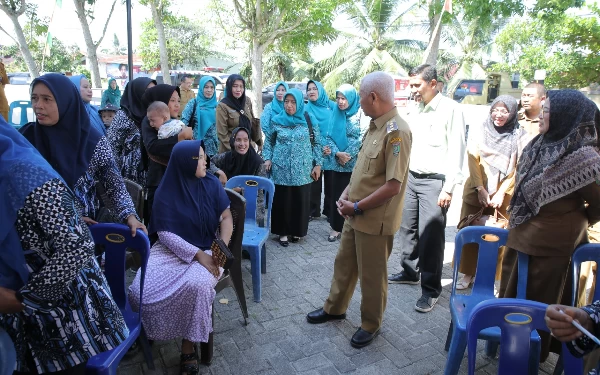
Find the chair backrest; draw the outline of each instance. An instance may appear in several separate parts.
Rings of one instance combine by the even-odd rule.
[[[150,243],[148,237],[142,231],[138,230],[135,237],[132,237],[130,229],[126,226],[121,224],[105,223],[100,223],[91,226],[90,230],[96,245],[103,245],[105,249],[105,275],[111,291],[114,300],[121,311],[132,312],[131,307],[128,301],[127,295],[125,274],[126,270],[125,262],[126,254],[126,250],[131,250],[136,251],[141,255],[140,280],[140,317],[141,315],[143,287],[147,263],[150,251]]]
[[[244,229],[244,224],[246,205],[246,199],[231,189],[225,189],[230,200],[230,209],[233,221],[233,232],[228,246],[235,259],[229,271],[231,277],[238,280],[242,280],[241,262],[242,258],[242,245]],[[215,288],[218,292],[224,288],[227,284],[219,283]]]
[[[16,361],[16,352],[11,338],[8,334],[4,329],[0,328],[0,375],[12,375],[15,367]]]
[[[592,261],[596,262],[597,265],[600,264],[600,244],[596,243],[589,243],[578,246],[575,250],[572,256],[571,269],[573,278],[572,289],[572,306],[576,306],[581,266],[583,262]],[[593,298],[594,301],[600,299],[600,287],[596,286]]]
[[[476,359],[478,334],[481,330],[491,327],[499,327],[501,331],[499,364],[498,369],[498,374],[524,374],[529,367],[529,354],[531,347],[531,331],[535,329],[549,332],[544,319],[546,309],[548,305],[539,302],[521,299],[501,298],[487,300],[476,305],[472,311],[467,324],[468,356],[468,368],[469,374],[474,374]],[[563,343],[563,359],[565,375],[582,374],[583,370],[582,360],[574,358]]]
[[[30,101],[14,101],[10,104],[9,111],[9,117],[8,121],[13,127],[18,128],[30,122],[28,116],[28,109],[32,109],[31,110],[33,114],[32,106]],[[15,110],[18,110],[20,113],[17,121],[14,120],[14,115],[16,115]],[[34,118],[32,115],[32,122]]]
[[[131,180],[124,178],[125,185],[127,190],[130,195],[135,207],[137,213],[140,219],[143,221],[144,209],[144,190],[142,186],[135,182]]]
[[[256,222],[258,191],[263,190],[265,194],[265,202],[266,208],[264,224],[265,228],[270,226],[270,218],[273,198],[275,187],[272,181],[266,178],[258,176],[240,175],[241,176],[236,176],[227,181],[226,186],[228,188],[242,188],[244,196],[246,200],[246,220],[255,224]]]

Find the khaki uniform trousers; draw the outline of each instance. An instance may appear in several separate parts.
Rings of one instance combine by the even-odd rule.
[[[354,230],[346,220],[343,227],[340,245],[334,264],[334,272],[329,296],[324,305],[324,311],[329,314],[338,315],[346,312],[355,289],[356,284],[359,279],[362,292],[361,305],[361,328],[366,331],[372,333],[380,328],[387,301],[387,263],[393,247],[393,235],[373,235]]]

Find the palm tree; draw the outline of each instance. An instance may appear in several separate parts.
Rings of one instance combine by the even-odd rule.
[[[341,36],[344,40],[343,44],[337,49],[333,56],[317,62],[314,66],[314,78],[321,79],[327,91],[331,95],[342,83],[350,83],[357,86],[362,78],[367,74],[379,70],[402,75],[406,75],[410,67],[418,65],[427,43],[422,41],[397,37],[402,29],[402,18],[417,9],[419,3],[411,0],[360,0],[350,3],[343,9],[356,28],[354,33],[341,32]]]

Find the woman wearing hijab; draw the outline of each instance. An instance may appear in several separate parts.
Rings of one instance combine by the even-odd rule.
[[[16,372],[21,373],[84,373],[87,360],[96,354],[114,349],[130,334],[119,309],[114,302],[104,275],[95,259],[93,238],[76,209],[77,200],[64,180],[26,140],[0,118],[0,216],[2,220],[0,231],[0,327],[7,331],[15,345],[17,356]]]
[[[233,231],[233,223],[226,192],[216,177],[207,172],[206,157],[201,141],[183,141],[174,147],[164,178],[155,194],[154,211],[150,224],[150,231],[158,236],[158,241],[153,245],[146,270],[143,294],[142,322],[149,338],[153,340],[170,340],[183,337],[180,373],[198,374],[198,357],[194,343],[207,342],[212,329],[212,306],[215,293],[214,288],[223,270],[214,264],[210,249],[218,231],[221,239],[228,244]],[[129,288],[131,302],[137,310],[140,293],[140,271]]]
[[[141,129],[144,148],[142,151],[142,162],[147,172],[147,178],[146,185],[147,189],[148,213],[146,219],[151,220],[154,198],[156,190],[160,184],[165,173],[170,156],[174,146],[179,142],[186,139],[191,140],[193,136],[191,127],[184,128],[179,134],[165,139],[158,139],[158,130],[150,126],[148,119],[145,116],[142,121]],[[169,108],[171,119],[177,119],[180,108],[180,104],[179,87],[165,84],[159,84],[147,90],[142,97],[143,106],[146,108],[153,102],[158,101],[165,103]]]
[[[106,135],[106,129],[98,113],[98,108],[90,103],[93,97],[93,92],[89,81],[86,76],[82,75],[79,75],[70,77],[71,82],[75,85],[82,99],[87,113],[89,117],[91,125],[102,135]]]
[[[210,76],[205,76],[200,79],[198,94],[196,98],[188,103],[183,111],[181,119],[187,126],[192,126],[194,133],[194,139],[203,141],[206,148],[207,155],[210,157],[217,154],[218,150],[218,140],[216,130],[216,111],[217,103],[215,85],[215,79]]]
[[[476,213],[484,208],[483,215],[493,215],[496,209],[501,217],[508,218],[507,208],[513,194],[517,161],[527,135],[519,126],[517,117],[518,103],[512,96],[503,95],[496,98],[491,105],[489,114],[481,129],[470,132],[469,146],[467,152],[468,157],[469,175],[464,185],[461,217],[466,217]],[[468,244],[463,247],[460,262],[459,271],[464,274],[461,280],[457,284],[456,289],[462,290],[468,288],[473,282],[477,266],[478,252],[478,246],[474,244]],[[498,252],[498,261],[496,271],[496,279],[500,278],[504,247]]]
[[[285,94],[289,89],[288,83],[281,81],[276,84],[274,91],[274,95],[273,100],[264,107],[260,120],[262,130],[265,135],[265,138],[269,130],[268,128],[271,122],[271,118],[279,114],[283,111],[283,98]]]
[[[109,103],[115,106],[119,107],[121,99],[121,93],[116,80],[112,77],[108,82],[108,88],[103,92],[101,102],[101,107],[105,107]]]
[[[134,236],[136,229],[146,230],[136,214],[134,205],[114,162],[111,149],[106,138],[92,127],[79,94],[68,78],[60,74],[47,74],[33,80],[31,87],[31,99],[33,110],[36,115],[36,122],[27,124],[19,130],[59,174],[78,199],[79,207],[84,221],[89,224],[94,224],[100,203],[96,193],[96,183],[102,184],[111,203],[111,209],[116,217],[130,227]]]
[[[244,128],[236,128],[233,132],[230,141],[230,145],[231,151],[215,155],[210,161],[218,167],[227,179],[241,175],[247,175],[266,176],[266,172],[263,160],[251,146],[250,141],[250,136],[248,130]]]
[[[303,93],[297,89],[290,89],[284,98],[284,111],[274,117],[271,122],[269,136],[266,140],[263,154],[266,169],[271,171],[271,177],[275,185],[272,213],[271,232],[280,236],[279,241],[283,247],[289,246],[288,235],[292,242],[296,242],[307,234],[310,205],[310,183],[317,179],[320,173],[323,160],[321,142],[321,133],[313,115],[308,115],[313,124],[314,134],[314,146],[311,142],[310,133],[304,111]]]
[[[329,205],[328,210],[331,229],[328,241],[333,242],[341,237],[342,228],[345,220],[337,211],[336,202],[350,182],[351,176],[361,144],[360,137],[360,116],[359,112],[360,106],[358,93],[352,85],[344,84],[336,90],[336,99],[337,105],[333,112],[325,144],[329,144],[330,152],[324,158],[324,176],[326,182],[325,186],[330,190],[325,192],[330,199],[324,202]]]
[[[330,100],[325,89],[319,81],[309,80],[307,86],[307,90],[308,102],[305,107],[305,111],[314,117],[320,130],[321,136],[324,142],[322,146],[322,155],[327,156],[331,154],[331,145],[326,142],[326,137],[329,132],[332,113],[338,104]],[[321,217],[321,196],[323,188],[323,180],[321,175],[318,179],[311,184],[310,215],[311,220],[317,218]],[[333,205],[338,197],[330,197],[329,192],[331,189],[331,181],[325,180],[325,193],[323,214],[328,217],[330,216],[329,208],[333,200]]]
[[[524,149],[517,165],[515,191],[510,203],[509,233],[506,247],[529,255],[529,263],[526,298],[548,304],[556,304],[564,301],[571,302],[571,286],[565,282],[572,254],[579,244],[588,242],[587,231],[588,226],[600,221],[600,161],[599,146],[600,114],[597,105],[576,90],[550,90],[540,115],[540,133]],[[518,266],[514,264],[510,273],[506,292],[501,297],[515,298],[516,293]],[[540,331],[542,341],[541,362],[547,358],[549,350],[549,334]]]
[[[225,97],[217,104],[216,117],[216,127],[219,140],[219,154],[230,150],[229,142],[233,129],[240,127],[246,128],[251,134],[251,139],[261,150],[263,145],[262,132],[259,119],[254,117],[251,100],[246,96],[245,89],[245,81],[241,75],[233,74],[228,77],[226,84]]]
[[[125,87],[123,96],[120,103],[120,109],[116,114],[107,132],[107,137],[111,146],[116,164],[119,171],[124,178],[134,181],[143,187],[146,187],[146,173],[141,163],[141,124],[142,120],[146,115],[146,109],[142,104],[142,96],[147,89],[156,85],[156,81],[146,77],[139,77],[128,83]]]

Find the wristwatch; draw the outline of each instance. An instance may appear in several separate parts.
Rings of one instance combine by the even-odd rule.
[[[359,201],[356,201],[354,204],[354,214],[357,215],[361,215],[363,214],[363,210],[361,210],[358,206]]]

